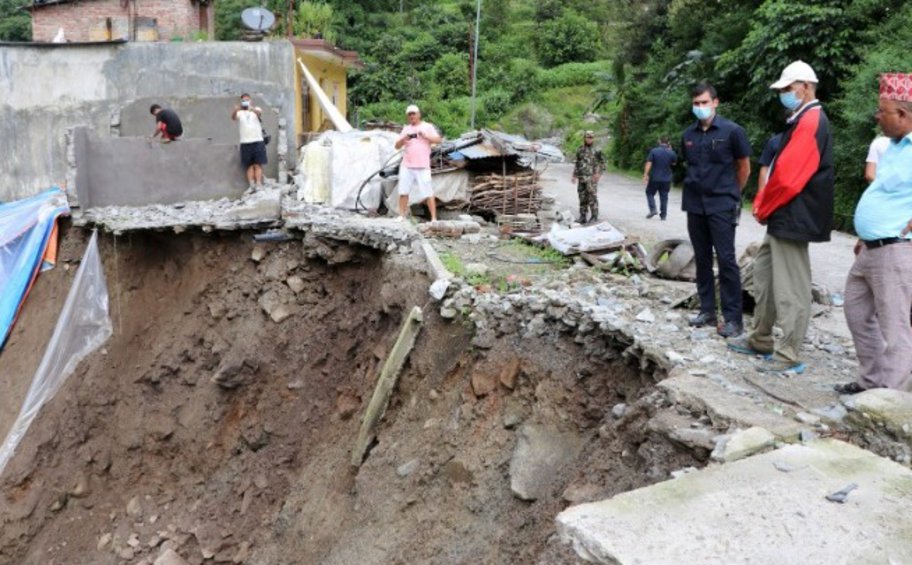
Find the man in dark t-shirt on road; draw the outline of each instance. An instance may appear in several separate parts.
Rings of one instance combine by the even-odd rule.
[[[649,209],[648,219],[657,215],[655,200],[655,194],[659,192],[660,202],[660,220],[666,220],[667,212],[668,197],[672,181],[672,166],[677,162],[677,156],[670,146],[668,137],[664,136],[660,138],[659,145],[651,149],[648,155],[644,170],[643,180],[647,183],[646,192]]]
[[[162,135],[164,144],[177,139],[183,134],[182,125],[177,113],[170,109],[163,109],[159,104],[153,104],[150,108],[150,113],[156,118],[156,126],[152,138]]]

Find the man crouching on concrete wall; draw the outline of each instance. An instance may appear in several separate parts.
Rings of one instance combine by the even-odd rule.
[[[249,94],[243,93],[240,98],[240,104],[235,106],[231,119],[238,122],[240,143],[240,157],[242,165],[246,168],[246,175],[250,189],[263,187],[263,166],[267,164],[267,156],[261,121],[262,109],[253,105]]]

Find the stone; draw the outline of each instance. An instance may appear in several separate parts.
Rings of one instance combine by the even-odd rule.
[[[740,430],[728,436],[723,436],[717,443],[711,455],[711,459],[722,462],[729,462],[736,461],[757,453],[774,445],[776,436],[761,427],[754,426],[746,430]]]
[[[76,498],[86,498],[91,492],[89,477],[85,473],[81,473],[77,479],[76,483],[69,493],[69,496]]]
[[[98,551],[104,550],[111,542],[113,537],[112,533],[106,533],[99,537],[96,547]]]
[[[912,501],[912,470],[850,444],[830,439],[803,445],[788,445],[774,451],[723,465],[711,466],[676,479],[623,493],[603,501],[570,507],[558,515],[556,522],[558,534],[582,558],[590,562],[626,565],[653,563],[689,562],[716,565],[739,563],[912,563],[912,545],[908,533],[908,521],[896,518],[907,515]],[[852,483],[861,487],[850,495],[847,503],[837,507],[823,496]],[[794,470],[785,474],[774,467],[776,460],[789,465]],[[842,535],[848,532],[859,532],[862,527],[864,535]]]
[[[208,305],[208,309],[212,318],[218,320],[222,318],[227,312],[227,307],[223,302],[219,301],[215,301]]]
[[[153,565],[187,565],[189,564],[172,549],[168,548],[168,549],[163,550],[153,563]]]
[[[563,432],[551,426],[526,424],[517,432],[517,442],[510,464],[511,489],[514,495],[523,500],[534,500],[548,496],[557,488],[561,487],[561,475],[573,466],[582,449],[582,440],[575,432]]]
[[[485,396],[496,390],[498,380],[495,376],[486,372],[475,371],[471,378],[471,383],[474,394],[479,397]]]
[[[651,323],[655,322],[655,316],[648,307],[642,310],[636,315],[635,320],[646,323]]]
[[[300,277],[296,275],[287,278],[286,283],[291,290],[296,294],[301,293],[306,287],[306,282]]]
[[[128,538],[127,542],[126,542],[128,546],[135,549],[135,548],[139,547],[140,543],[139,537],[137,533],[132,533]]]
[[[443,307],[445,308],[441,308],[440,313],[441,317],[445,319],[454,319],[458,315],[458,311],[453,308],[447,307]]]
[[[337,413],[342,420],[348,420],[355,414],[360,407],[361,403],[360,398],[350,393],[341,393],[336,400],[336,409]]]
[[[818,416],[804,412],[798,412],[795,416],[795,420],[804,424],[809,425],[816,425],[820,422],[821,418]]]
[[[441,301],[445,297],[446,293],[449,288],[450,284],[450,280],[446,279],[438,279],[433,282],[429,288],[429,293],[434,300]]]
[[[292,315],[292,312],[288,306],[284,304],[280,304],[272,310],[269,314],[271,319],[276,323],[280,323],[282,322]]]
[[[614,405],[611,412],[613,417],[616,419],[620,419],[626,413],[627,409],[627,405],[624,403],[619,403]]]
[[[905,440],[912,446],[912,393],[889,389],[880,388],[866,391],[854,396],[847,405],[857,413],[877,424],[881,425],[897,437]]]
[[[276,290],[269,290],[259,297],[258,303],[262,310],[276,323],[280,323],[286,319],[291,315],[291,311],[282,299],[282,298]]]
[[[478,330],[471,342],[472,345],[480,349],[489,349],[493,347],[496,339],[496,335],[494,331],[490,329]]]
[[[264,246],[258,246],[260,245],[254,247],[251,253],[251,260],[257,263],[261,262],[267,255],[267,251]]]
[[[408,477],[410,475],[416,470],[417,470],[420,464],[420,460],[416,458],[409,461],[399,466],[396,471],[398,476],[402,478]]]
[[[507,389],[512,390],[515,388],[521,369],[521,359],[516,356],[505,365],[500,374],[500,383]]]
[[[135,496],[129,500],[126,506],[126,514],[131,517],[138,518],[142,516],[143,510],[139,496]]]
[[[687,359],[682,355],[673,350],[668,350],[665,354],[666,357],[672,364],[677,365],[682,363]]]
[[[464,273],[466,277],[484,277],[488,275],[490,269],[487,264],[481,263],[467,263],[464,267]]]
[[[570,485],[562,492],[562,498],[566,501],[572,504],[577,504],[597,500],[603,492],[603,489],[595,485],[588,484],[582,485]]]
[[[116,552],[121,559],[129,561],[135,558],[135,550],[130,547],[125,547]]]
[[[258,371],[259,367],[259,362],[254,355],[247,355],[243,348],[233,348],[228,350],[222,359],[212,379],[215,384],[227,389],[232,389],[247,383],[253,379]]]

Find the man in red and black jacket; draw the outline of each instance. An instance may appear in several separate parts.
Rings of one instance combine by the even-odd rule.
[[[752,331],[745,337],[729,341],[729,348],[744,353],[763,355],[765,360],[759,370],[773,372],[791,371],[800,374],[806,366],[801,362],[800,349],[807,330],[811,312],[811,273],[808,243],[829,241],[833,218],[834,195],[833,141],[828,118],[816,96],[817,77],[812,68],[800,60],[785,67],[779,80],[770,87],[778,91],[782,105],[791,111],[779,150],[772,163],[768,182],[758,193],[753,203],[754,217],[767,227],[767,234],[754,261],[754,291],[756,304]],[[784,333],[778,342],[773,339],[772,329],[775,322]]]

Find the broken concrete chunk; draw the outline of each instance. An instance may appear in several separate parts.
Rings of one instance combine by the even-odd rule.
[[[299,293],[305,289],[306,285],[305,281],[300,277],[295,275],[287,278],[286,283],[291,290],[296,294]]]
[[[172,549],[168,548],[163,551],[154,562],[153,565],[187,565],[187,561],[182,558]]]
[[[264,246],[257,245],[253,249],[251,253],[251,260],[257,263],[261,262],[267,255],[267,251]]]
[[[414,472],[418,468],[420,464],[420,460],[416,458],[409,461],[397,467],[397,476],[404,478],[408,476]]]
[[[789,445],[775,451],[724,465],[711,466],[676,479],[616,495],[608,500],[572,507],[559,514],[556,520],[559,537],[589,562],[618,564],[694,562],[720,564],[739,563],[822,563],[905,562],[910,554],[908,520],[888,518],[905,515],[912,500],[912,471],[865,450],[835,440],[822,440],[806,445]],[[863,493],[837,508],[822,498],[827,491],[851,483],[862,485]],[[783,473],[773,466],[776,461],[814,472]],[[857,529],[863,523],[864,537],[833,534]]]
[[[429,293],[435,300],[439,301],[443,299],[450,285],[450,281],[447,279],[439,279],[433,282],[429,289]]]
[[[135,496],[129,500],[126,506],[126,511],[127,515],[136,518],[142,516],[143,512],[142,506],[140,500],[138,496]]]
[[[506,364],[500,373],[500,383],[507,389],[512,390],[515,388],[521,369],[521,358],[516,357]]]
[[[722,462],[730,462],[748,457],[773,446],[775,442],[775,436],[764,428],[755,426],[743,431],[738,431],[728,436],[723,436],[717,443],[711,455],[711,459]]]
[[[847,405],[863,417],[883,426],[897,437],[905,439],[912,445],[912,393],[897,390],[880,388],[868,390],[853,397]],[[858,417],[852,419],[858,422]]]
[[[647,323],[651,323],[655,322],[655,316],[649,308],[645,308],[639,312],[636,316],[636,320],[642,322]]]
[[[563,432],[548,426],[527,424],[522,427],[517,435],[517,442],[510,465],[511,489],[514,495],[523,500],[534,500],[550,495],[555,488],[559,488],[563,480],[562,474],[574,463],[582,448],[582,441],[575,432]]]
[[[471,378],[471,383],[474,394],[479,397],[485,396],[491,393],[496,389],[498,380],[496,376],[485,372],[474,372]]]

